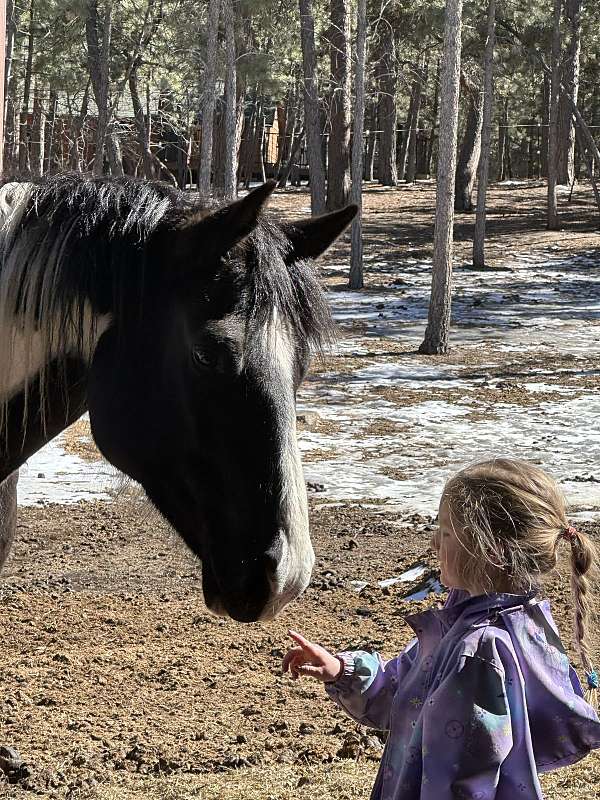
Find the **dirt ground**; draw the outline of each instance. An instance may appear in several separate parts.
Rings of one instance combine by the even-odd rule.
[[[306,681],[293,682],[280,673],[280,660],[287,646],[286,631],[291,626],[331,648],[369,647],[393,656],[411,637],[403,615],[443,599],[442,595],[417,603],[403,598],[419,586],[400,584],[382,589],[377,582],[424,563],[429,577],[436,577],[435,565],[429,545],[433,519],[390,510],[371,501],[327,505],[317,492],[310,492],[311,522],[317,562],[310,589],[274,622],[244,626],[212,617],[202,605],[200,567],[166,525],[140,500],[125,494],[119,501],[21,508],[17,542],[0,584],[0,743],[17,747],[27,765],[18,783],[0,782],[0,797],[95,798],[102,800],[316,800],[367,800],[383,745],[376,733],[359,728],[328,702],[320,686]],[[548,233],[543,226],[543,187],[495,188],[492,195],[490,263],[500,267],[505,253],[545,249],[568,253],[600,246],[586,187],[576,187],[574,205],[564,210],[566,232]],[[433,188],[429,185],[366,192],[366,248],[385,259],[410,244],[422,258],[431,254]],[[600,758],[594,754],[579,764],[542,778],[548,800],[590,800],[599,796]],[[566,645],[570,642],[569,582],[564,553],[558,570],[545,583]],[[289,192],[274,198],[281,215],[297,216],[309,203],[307,193]],[[70,432],[67,447],[89,459],[94,457],[83,422]],[[466,259],[471,216],[457,226],[459,258]],[[394,282],[393,271],[367,275],[368,290]],[[384,339],[374,345],[375,359],[393,356],[393,346]],[[316,369],[316,374],[345,369],[343,355]],[[600,525],[585,522],[580,526],[600,541]],[[393,441],[403,433],[391,424],[387,430],[376,430]],[[549,374],[565,366],[559,358],[547,364]],[[332,276],[330,288],[342,287],[341,276]],[[324,422],[305,419],[299,429]],[[359,592],[352,580],[369,584]],[[342,242],[335,258],[348,250]],[[456,351],[445,358],[461,359]]]

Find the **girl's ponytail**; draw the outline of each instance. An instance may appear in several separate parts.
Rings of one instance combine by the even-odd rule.
[[[593,613],[592,582],[589,578],[598,570],[598,552],[588,536],[569,526],[560,536],[570,542],[571,552],[571,585],[574,604],[574,626],[575,638],[586,675],[588,687],[586,698],[594,707],[598,708],[598,692],[599,678],[593,664],[589,634],[589,626]]]

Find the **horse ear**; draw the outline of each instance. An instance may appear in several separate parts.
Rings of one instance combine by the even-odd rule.
[[[317,258],[331,245],[346,228],[355,216],[359,206],[352,204],[338,211],[312,218],[308,218],[292,224],[284,226],[284,230],[292,245],[292,250],[286,260],[290,262],[301,259]]]
[[[249,193],[241,199],[220,208],[204,216],[191,218],[177,233],[180,238],[179,244],[186,253],[197,254],[214,259],[222,256],[251,233],[256,228],[262,208],[277,185],[275,180],[269,180]]]

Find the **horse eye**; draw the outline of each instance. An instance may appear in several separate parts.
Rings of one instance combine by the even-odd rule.
[[[206,351],[196,348],[192,352],[192,358],[195,366],[204,369],[215,369],[217,361],[215,356],[206,352]]]

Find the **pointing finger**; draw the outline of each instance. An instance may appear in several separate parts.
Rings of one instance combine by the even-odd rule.
[[[292,630],[288,630],[288,634],[292,640],[296,642],[302,649],[314,655],[316,649],[314,644],[308,640],[300,634]]]

